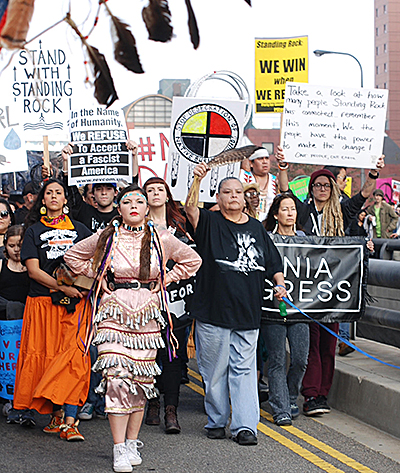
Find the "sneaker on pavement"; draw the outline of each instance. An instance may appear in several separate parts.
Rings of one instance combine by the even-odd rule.
[[[36,422],[33,411],[29,409],[28,409],[21,411],[20,418],[20,424],[25,427],[32,427],[36,425]]]
[[[143,442],[137,439],[135,440],[127,439],[126,442],[127,455],[131,465],[139,465],[142,463],[142,459],[140,453],[138,452],[138,448],[140,448],[144,446]]]
[[[78,420],[73,424],[71,425],[67,424],[63,424],[60,428],[60,438],[69,441],[83,441],[85,440],[83,435],[78,431],[79,420]]]
[[[283,414],[275,420],[275,424],[278,426],[291,426],[292,424],[292,420],[289,414]]]
[[[60,427],[65,424],[64,423],[64,411],[61,416],[52,416],[50,422],[43,430],[44,433],[53,434],[60,434]]]
[[[10,424],[20,424],[21,422],[21,415],[23,411],[19,410],[17,410],[13,408],[13,409],[10,410],[7,417],[7,423]]]
[[[317,402],[316,398],[312,397],[306,399],[303,405],[303,411],[304,415],[309,416],[320,415],[324,414],[324,410],[323,409]]]
[[[300,412],[298,405],[295,403],[294,403],[290,405],[291,413],[291,417],[292,419],[296,419],[299,416]]]
[[[246,429],[241,431],[232,439],[240,445],[246,446],[251,445],[257,445],[258,441],[256,436],[250,430]]]
[[[7,417],[9,413],[13,407],[11,402],[6,402],[3,406],[2,412],[3,416]]]
[[[90,403],[86,402],[83,406],[78,415],[78,418],[81,420],[91,420],[93,417],[94,409],[94,405]]]
[[[356,350],[344,342],[340,342],[339,345],[339,356],[345,356],[355,351]]]
[[[210,439],[225,439],[226,437],[225,428],[207,428],[207,437]]]
[[[118,444],[114,444],[113,451],[113,470],[118,473],[130,473],[133,469],[127,454],[127,448],[125,444],[122,443]]]
[[[328,404],[327,402],[327,398],[324,396],[321,395],[317,397],[316,401],[318,405],[322,410],[324,414],[330,413],[331,412],[331,408]]]

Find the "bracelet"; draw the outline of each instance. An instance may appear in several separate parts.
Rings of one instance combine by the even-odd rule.
[[[379,173],[378,171],[376,175],[371,173],[371,171],[369,171],[369,175],[368,173],[369,178],[374,180],[378,179],[379,175]]]
[[[282,164],[278,163],[278,168],[283,171],[283,170],[287,170],[289,168],[289,164],[288,163],[284,163],[286,164],[282,166],[280,165]]]
[[[282,285],[277,285],[274,287],[281,287],[285,289],[286,291],[286,287]]]

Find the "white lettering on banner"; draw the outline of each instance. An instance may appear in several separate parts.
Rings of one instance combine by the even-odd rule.
[[[318,86],[302,83],[287,82],[281,135],[283,139],[282,145],[288,162],[319,165],[323,164],[363,168],[374,168],[377,160],[382,153],[386,115],[388,91],[381,89],[348,89],[324,86]]]

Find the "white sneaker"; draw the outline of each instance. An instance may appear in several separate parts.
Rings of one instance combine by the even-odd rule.
[[[94,406],[94,405],[88,402],[86,402],[83,406],[79,414],[78,413],[78,418],[81,420],[90,420],[93,418]]]
[[[135,440],[127,439],[126,441],[127,455],[131,465],[139,465],[142,463],[142,459],[140,454],[137,449],[143,447],[144,443],[139,440]]]
[[[130,473],[133,469],[127,454],[127,448],[125,444],[121,443],[119,444],[115,444],[113,450],[113,458],[114,456],[113,464],[113,468],[115,472],[122,473]]]

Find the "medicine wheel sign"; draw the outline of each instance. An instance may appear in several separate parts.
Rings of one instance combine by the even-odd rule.
[[[179,117],[175,124],[173,132],[173,138],[176,148],[185,158],[194,163],[207,162],[222,152],[236,147],[239,139],[239,129],[238,124],[234,116],[225,108],[215,104],[199,104],[188,109]]]

